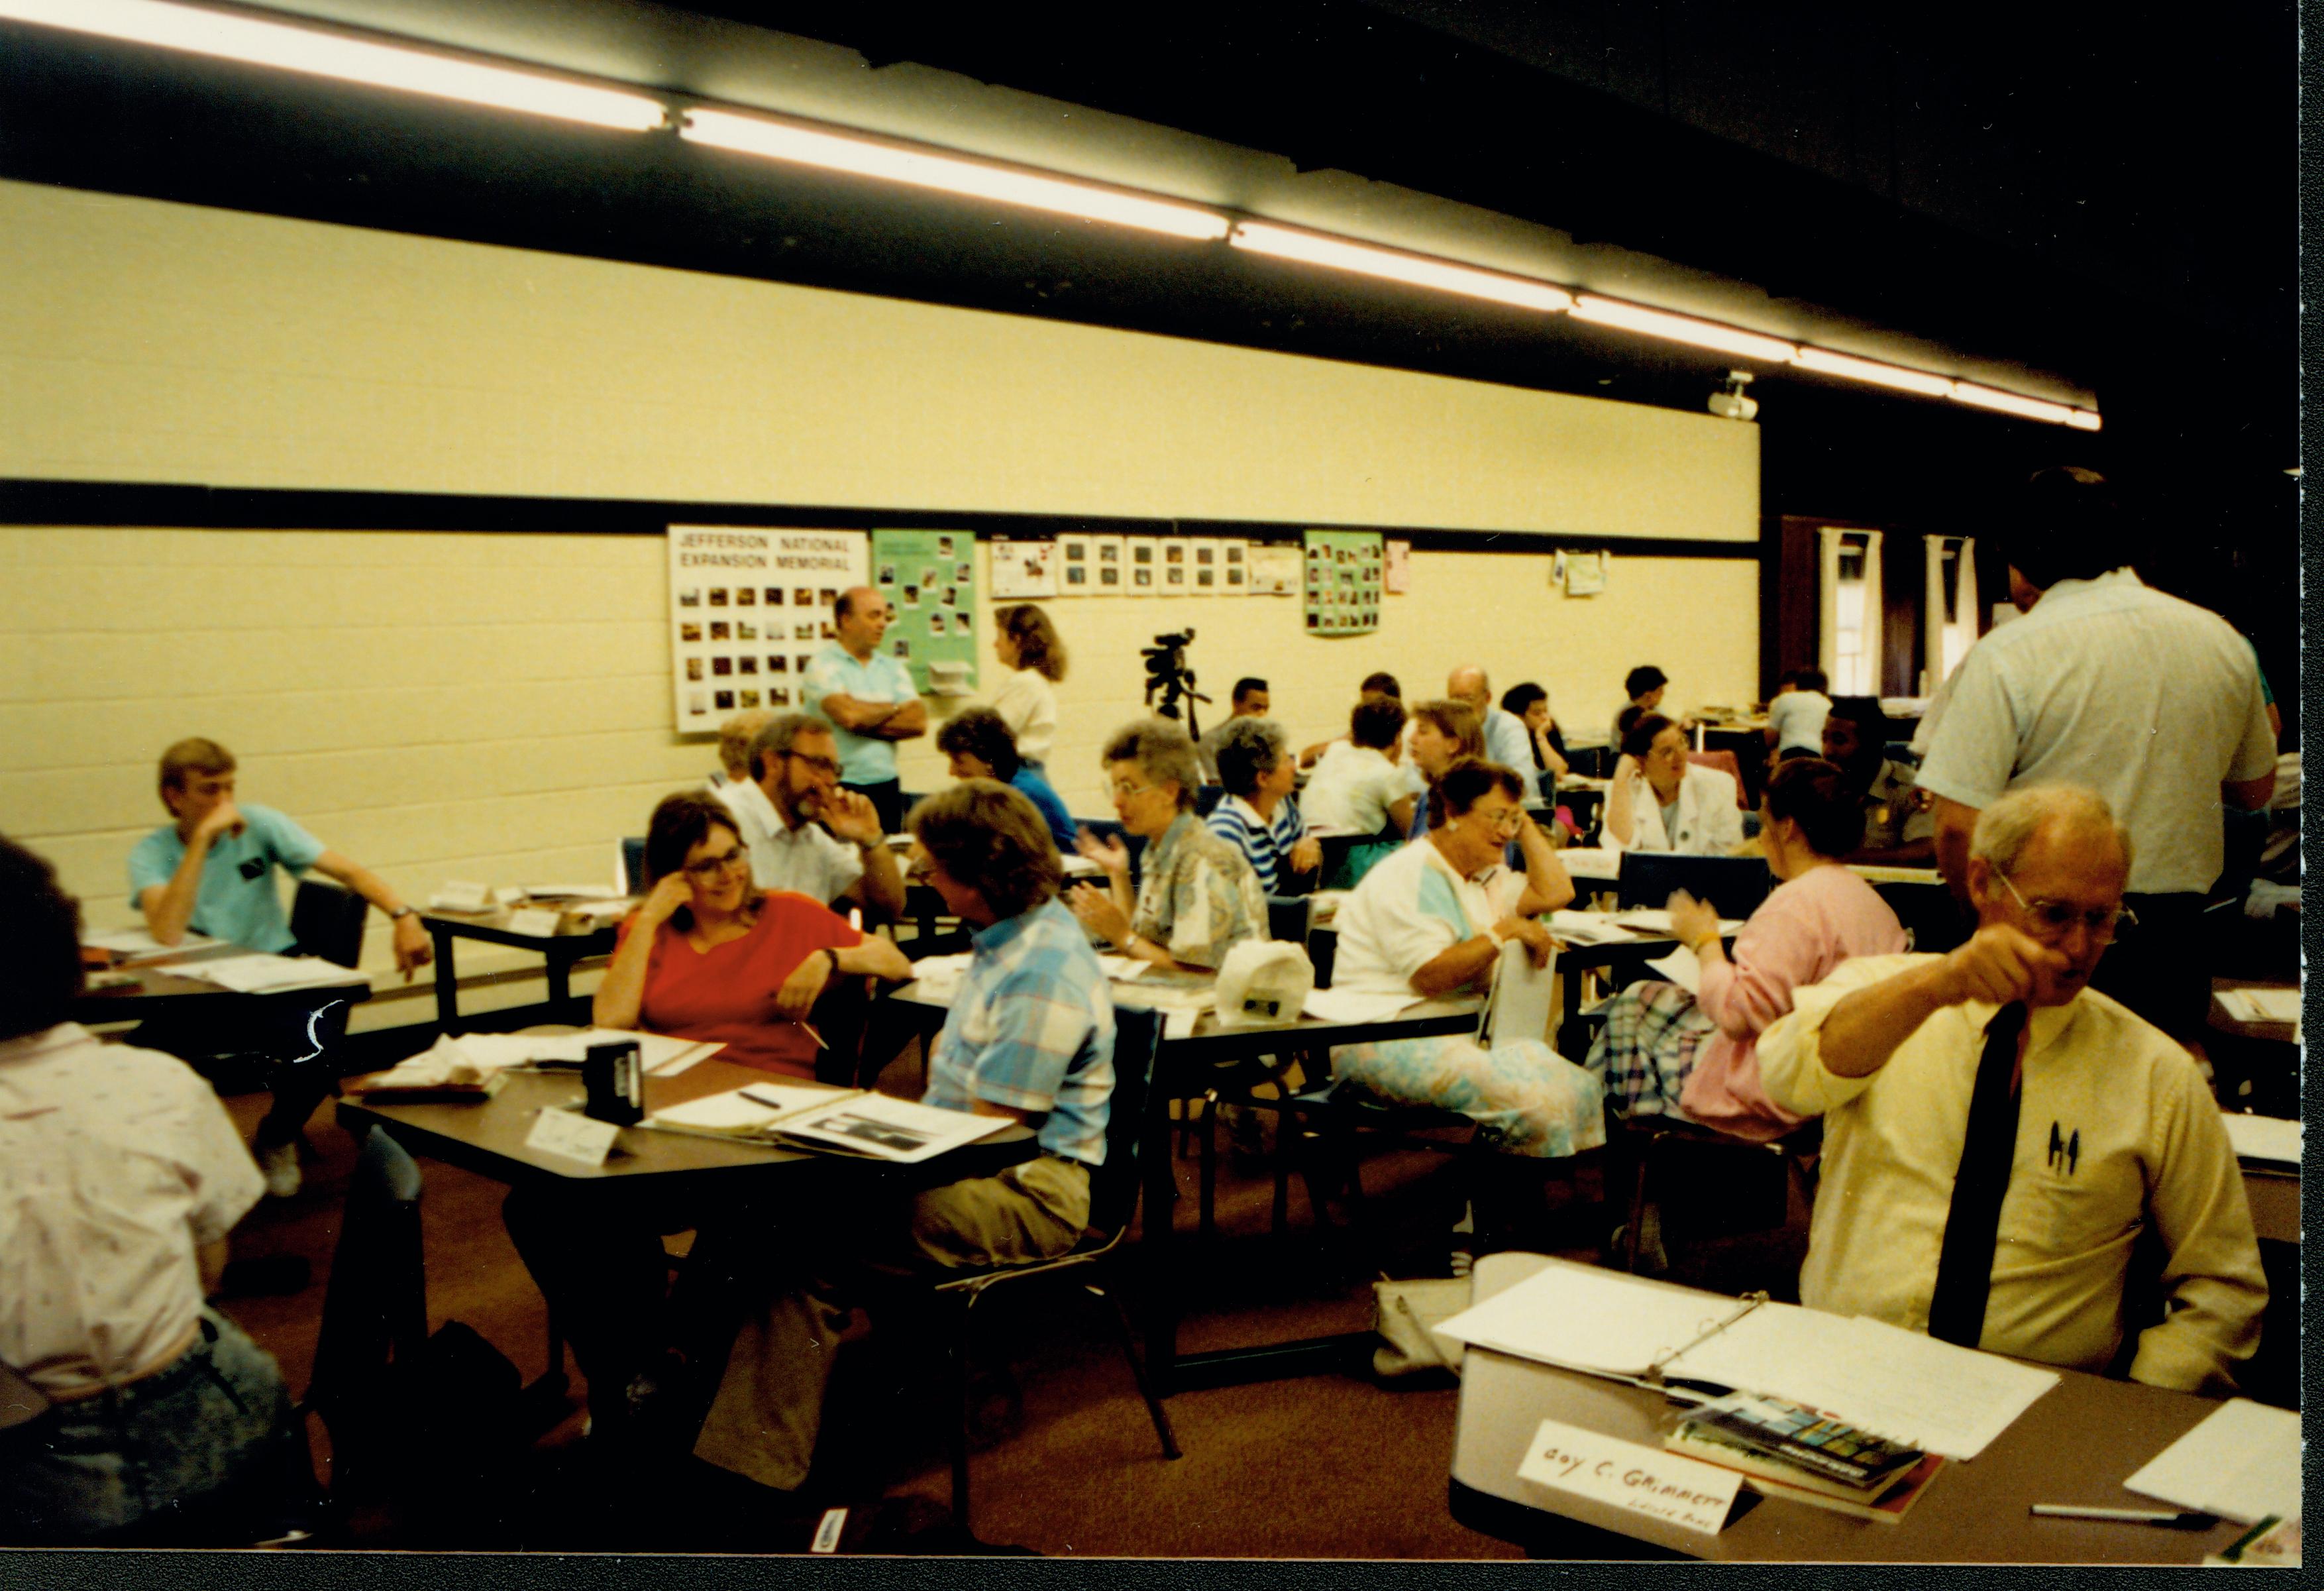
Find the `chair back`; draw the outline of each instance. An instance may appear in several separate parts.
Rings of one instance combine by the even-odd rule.
[[[389,1419],[390,1364],[412,1362],[427,1340],[427,1309],[420,1205],[423,1181],[415,1161],[381,1128],[368,1131],[351,1179],[319,1322],[312,1374],[304,1403],[321,1414],[331,1433],[335,1457],[365,1447],[378,1421]]]
[[[363,897],[335,883],[307,877],[299,883],[294,896],[290,928],[300,951],[354,969],[361,958],[365,917],[370,905]]]
[[[1308,937],[1311,906],[1310,897],[1305,895],[1292,896],[1271,895],[1267,898],[1270,939],[1305,945]]]
[[[1621,854],[1617,883],[1618,905],[1622,908],[1640,907],[1663,908],[1673,893],[1681,890],[1712,905],[1723,918],[1746,919],[1765,901],[1773,887],[1773,877],[1763,858],[1689,856],[1660,852],[1627,851]]]
[[[1738,807],[1748,810],[1751,809],[1739,763],[1734,752],[1728,749],[1715,750],[1690,751],[1687,754],[1689,763],[1723,772],[1734,780]]]
[[[1148,1096],[1161,1033],[1160,1013],[1117,1007],[1115,1011],[1114,1082],[1105,1133],[1106,1157],[1093,1177],[1090,1229],[1111,1236],[1125,1227],[1134,1213],[1139,1187],[1139,1154]]]
[[[1896,916],[1900,924],[1910,934],[1913,950],[1941,954],[1958,947],[1969,937],[1973,925],[1962,906],[1953,898],[1948,886],[1941,882],[1877,881],[1872,886]]]
[[[641,895],[645,889],[645,861],[646,841],[643,837],[625,837],[619,841],[622,878],[625,891],[630,895]]]

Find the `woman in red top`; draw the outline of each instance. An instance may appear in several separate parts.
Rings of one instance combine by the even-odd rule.
[[[665,798],[652,814],[645,846],[646,900],[624,922],[611,966],[595,997],[593,1016],[597,1027],[638,1030],[726,1045],[718,1059],[811,1079],[820,1042],[806,1019],[835,974],[870,975],[898,981],[912,977],[910,963],[891,941],[862,933],[821,904],[803,895],[754,888],[748,856],[730,811],[714,797],[693,791]]]

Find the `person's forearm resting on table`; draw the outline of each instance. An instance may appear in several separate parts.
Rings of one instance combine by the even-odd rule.
[[[1502,930],[1516,920],[1505,919],[1488,930],[1454,944],[1416,969],[1410,976],[1410,984],[1415,993],[1429,999],[1453,993],[1475,982],[1495,964],[1507,939],[1514,935]]]

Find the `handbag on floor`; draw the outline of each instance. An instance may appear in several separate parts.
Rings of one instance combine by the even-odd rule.
[[[1471,1279],[1462,1276],[1397,1281],[1385,1279],[1372,1283],[1376,1306],[1375,1328],[1382,1342],[1374,1349],[1372,1364],[1376,1377],[1394,1379],[1432,1372],[1447,1372],[1458,1377],[1464,1350],[1461,1344],[1434,1333],[1434,1326],[1468,1308],[1471,1299]]]

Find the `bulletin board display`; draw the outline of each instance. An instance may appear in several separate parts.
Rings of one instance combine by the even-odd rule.
[[[794,709],[801,677],[813,655],[835,636],[833,608],[842,590],[866,583],[870,539],[861,531],[672,524],[667,528],[674,715],[679,733],[715,733],[725,717],[741,709]]]
[[[1320,636],[1348,636],[1375,632],[1379,626],[1384,569],[1383,536],[1378,532],[1310,531],[1305,532],[1304,585],[1305,633]]]
[[[946,665],[937,672],[948,693],[976,688],[978,658],[973,616],[975,609],[975,541],[966,531],[874,530],[872,533],[872,585],[887,599],[895,617],[882,642],[882,650],[907,664],[917,689],[926,694],[932,689],[931,664]]]

